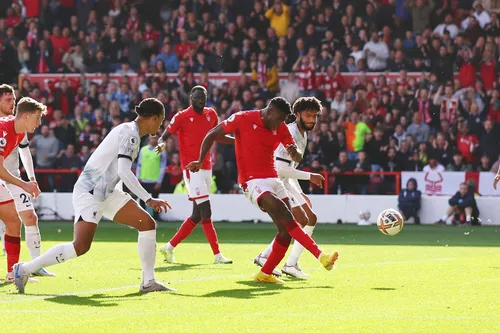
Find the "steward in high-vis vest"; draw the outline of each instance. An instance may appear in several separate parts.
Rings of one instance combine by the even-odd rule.
[[[139,153],[136,171],[136,175],[141,185],[151,194],[153,198],[158,198],[165,173],[167,162],[167,156],[165,151],[158,155],[155,150],[157,143],[157,137],[150,136],[147,145],[141,148]],[[140,204],[142,208],[147,209],[145,204],[141,199]],[[153,212],[153,216],[156,220],[158,217],[158,212]]]

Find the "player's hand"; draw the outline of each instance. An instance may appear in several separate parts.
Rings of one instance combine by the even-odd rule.
[[[494,179],[493,185],[495,190],[497,189],[497,184],[499,183],[500,179],[500,173],[497,173],[497,174]]]
[[[146,204],[157,212],[163,212],[161,211],[167,212],[168,209],[172,209],[170,205],[169,205],[167,201],[158,199],[150,198],[146,203]]]
[[[22,187],[24,191],[28,193],[35,198],[40,194],[40,190],[38,186],[38,183],[33,181],[29,181],[31,182],[24,182]]]
[[[192,172],[197,172],[201,169],[202,165],[202,162],[196,161],[192,161],[194,162],[190,162],[186,167],[186,169]]]
[[[312,173],[310,177],[310,182],[317,186],[321,188],[323,188],[323,186],[325,179],[321,174],[313,173]]]
[[[165,150],[166,146],[166,145],[163,141],[162,143],[158,143],[158,145],[157,145],[155,150],[157,154],[160,154]]]

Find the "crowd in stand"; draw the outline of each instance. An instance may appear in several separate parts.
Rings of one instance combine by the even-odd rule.
[[[300,96],[317,96],[324,104],[321,121],[310,135],[303,168],[316,171],[341,172],[423,170],[496,171],[500,163],[500,79],[498,75],[498,60],[500,53],[500,22],[495,12],[487,12],[479,1],[455,0],[268,0],[189,0],[167,1],[143,0],[8,0],[0,3],[0,63],[2,82],[17,82],[17,73],[61,73],[59,78],[41,86],[24,78],[18,88],[19,96],[30,96],[48,105],[50,112],[38,134],[31,140],[37,168],[80,169],[111,128],[134,117],[130,111],[143,97],[158,97],[168,110],[165,126],[174,114],[188,105],[190,89],[198,83],[209,91],[208,105],[216,110],[222,121],[236,111],[263,108],[271,96],[282,95],[292,102]],[[345,176],[329,177],[331,192],[393,192],[393,183],[377,176]],[[233,191],[236,174],[233,147],[220,145],[213,151],[215,172],[219,172],[218,187],[223,192]],[[164,179],[165,190],[171,190],[180,179],[178,151],[175,139],[170,139],[167,145],[167,170],[173,175]],[[232,82],[217,85],[209,80],[210,72],[238,72],[242,75]],[[86,73],[103,73],[99,81],[91,81]],[[279,80],[279,73],[289,73],[287,80]],[[347,73],[356,73],[354,80],[346,80]],[[123,74],[118,82],[109,73]],[[68,78],[63,74],[80,74]]]

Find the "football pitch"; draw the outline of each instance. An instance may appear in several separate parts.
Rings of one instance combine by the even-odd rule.
[[[215,223],[224,255],[234,260],[234,265],[214,265],[212,253],[200,227],[176,249],[177,265],[166,265],[158,253],[156,264],[156,279],[167,283],[179,292],[138,294],[141,274],[136,242],[137,231],[108,222],[101,222],[94,243],[88,254],[64,264],[50,267],[56,278],[39,278],[40,283],[28,283],[25,296],[17,294],[13,285],[0,285],[0,331],[58,332],[267,332],[272,331],[295,332],[497,332],[500,324],[500,226],[464,227],[406,226],[399,235],[392,237],[382,235],[375,226],[363,227],[344,225],[318,225],[313,238],[327,251],[339,250],[340,256],[336,269],[329,273],[306,251],[301,258],[301,268],[313,276],[307,280],[286,279],[287,285],[265,285],[252,282],[253,275],[258,271],[252,260],[274,238],[275,230],[271,224]],[[43,249],[72,238],[73,226],[71,222],[43,222],[41,226]],[[158,245],[162,245],[174,234],[180,223],[160,222],[157,237]],[[0,276],[5,277],[5,257],[1,257]],[[23,242],[22,262],[30,256]]]

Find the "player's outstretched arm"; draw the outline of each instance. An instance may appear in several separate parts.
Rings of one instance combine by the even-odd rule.
[[[167,128],[158,140],[158,143],[155,151],[159,154],[163,152],[165,150],[166,146],[166,144],[165,144],[168,138],[171,135],[170,131],[169,133]]]
[[[298,150],[296,145],[295,144],[291,144],[286,147],[286,149],[292,160],[298,163],[300,163],[303,159],[303,153],[299,150]]]
[[[186,169],[195,172],[199,171],[207,154],[208,154],[213,144],[216,140],[224,138],[227,134],[221,124],[219,124],[207,133],[203,141],[200,149],[200,153],[198,161],[194,161],[189,163],[186,167]]]
[[[118,157],[118,175],[123,182],[131,192],[155,210],[160,211],[164,209],[166,213],[166,209],[170,207],[166,201],[157,199],[152,199],[151,195],[143,188],[131,170],[132,164],[132,160],[127,157]]]

